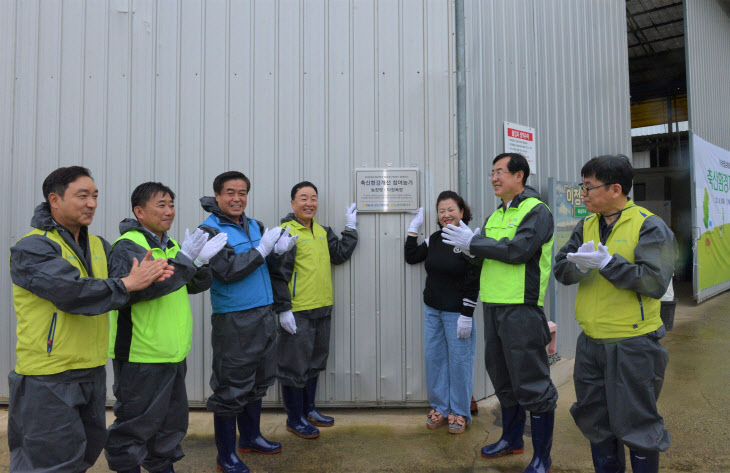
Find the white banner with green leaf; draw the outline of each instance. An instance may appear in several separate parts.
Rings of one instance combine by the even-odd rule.
[[[712,144],[693,134],[693,150],[697,215],[696,219],[699,238],[696,242],[697,266],[695,280],[695,293],[699,295],[698,300],[703,300],[730,287],[730,152]]]

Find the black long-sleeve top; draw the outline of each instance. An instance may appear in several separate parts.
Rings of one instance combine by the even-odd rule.
[[[443,243],[442,234],[440,230],[430,236],[427,243],[423,242],[419,245],[417,241],[417,236],[408,235],[405,245],[405,261],[410,264],[415,264],[425,261],[427,276],[424,291],[424,303],[435,309],[450,312],[459,312],[463,315],[472,317],[477,301],[481,268],[470,263],[469,258],[457,248]]]

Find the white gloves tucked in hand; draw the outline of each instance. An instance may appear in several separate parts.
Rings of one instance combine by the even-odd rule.
[[[423,207],[420,207],[416,215],[412,220],[409,225],[408,229],[408,233],[413,233],[418,234],[420,228],[424,222],[424,216]]]
[[[194,261],[208,240],[208,233],[199,228],[198,227],[191,236],[188,229],[186,229],[185,238],[181,247],[180,252],[182,253],[192,261]]]
[[[282,228],[280,227],[274,227],[276,228],[269,229],[267,228],[261,238],[259,244],[256,248],[259,252],[264,258],[271,252],[278,240],[281,234]]]
[[[607,247],[600,243],[599,242],[597,251],[593,251],[594,245],[594,241],[585,242],[575,253],[568,253],[566,257],[569,261],[575,263],[579,270],[583,272],[587,272],[591,269],[602,269],[611,261],[612,256],[608,251]]]
[[[282,254],[288,251],[295,246],[299,235],[290,236],[290,228],[287,226],[276,243],[274,249],[275,253]]]
[[[297,330],[295,319],[291,310],[279,313],[280,324],[282,328],[292,335],[296,333],[296,328]]]
[[[346,228],[356,229],[357,217],[357,213],[356,204],[352,203],[346,210]]]
[[[457,321],[457,338],[469,338],[471,334],[472,328],[473,323],[472,318],[464,315],[460,315]]]
[[[458,247],[463,250],[468,251],[471,241],[475,234],[463,221],[459,221],[460,226],[458,227],[452,224],[448,224],[447,226],[442,228],[442,235],[443,242],[449,245]]]
[[[198,267],[208,264],[211,258],[213,257],[226,245],[228,236],[225,232],[221,232],[206,242],[195,259],[194,260],[194,264]],[[206,232],[206,238],[208,236]]]

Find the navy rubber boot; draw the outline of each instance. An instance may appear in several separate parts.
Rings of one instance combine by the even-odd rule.
[[[214,425],[215,439],[218,455],[216,460],[218,469],[226,473],[249,473],[249,469],[240,459],[236,453],[236,416],[226,416],[214,415]]]
[[[551,463],[552,464],[550,455],[552,446],[554,422],[554,411],[539,413],[530,413],[532,436],[532,441],[534,453],[531,462],[523,473],[552,473]]]
[[[281,452],[281,444],[277,442],[273,442],[269,441],[263,437],[260,431],[260,421],[262,400],[259,400],[246,404],[243,411],[238,414],[238,427],[240,432],[239,451],[244,453],[255,452],[265,454],[275,454]]]
[[[659,470],[659,452],[657,451],[637,450],[631,449],[629,454],[631,466],[634,473],[657,473]]]
[[[317,389],[318,378],[316,377],[307,381],[304,388],[304,411],[306,419],[313,425],[319,427],[330,427],[334,425],[334,419],[331,417],[323,415],[316,410],[315,403],[316,387]]]
[[[595,472],[598,473],[625,473],[625,454],[623,444],[616,439],[611,439],[600,443],[591,443],[591,450]]]
[[[523,437],[526,419],[526,413],[524,409],[518,406],[507,408],[501,408],[502,416],[503,430],[500,439],[495,443],[487,445],[481,449],[481,455],[486,458],[497,458],[509,454],[522,454],[524,451],[524,442]]]
[[[171,463],[168,467],[163,470],[158,471],[160,472],[154,472],[157,473],[175,473],[174,467]],[[139,471],[138,469],[137,471]]]
[[[303,413],[303,389],[290,386],[281,385],[282,396],[287,413],[286,430],[304,439],[312,439],[318,437],[320,433],[318,429],[307,421]]]

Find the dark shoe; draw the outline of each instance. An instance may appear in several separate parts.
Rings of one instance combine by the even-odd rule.
[[[218,469],[226,473],[248,473],[249,469],[238,457],[236,453],[236,417],[232,416],[226,416],[214,415],[214,423],[215,439],[218,455],[216,460]]]
[[[524,442],[523,437],[526,419],[526,413],[524,409],[518,406],[507,408],[501,408],[502,416],[503,430],[500,439],[495,443],[487,445],[481,449],[481,455],[486,458],[497,458],[509,454],[522,454],[524,451]]]
[[[616,439],[611,439],[597,444],[591,442],[591,450],[595,472],[598,473],[625,473],[625,454],[623,444]]]
[[[630,449],[629,456],[633,473],[657,473],[659,470],[659,451],[636,450]]]
[[[550,455],[552,446],[554,422],[554,411],[539,413],[530,413],[532,436],[532,441],[534,454],[531,462],[523,473],[552,473],[551,464],[552,464]]]
[[[470,414],[473,416],[477,416],[478,414],[478,406],[477,402],[473,396],[472,395],[470,406]]]
[[[282,396],[287,413],[286,430],[300,437],[307,439],[312,439],[319,436],[319,430],[307,421],[303,414],[303,389],[290,386],[281,385]]]
[[[316,387],[317,389],[318,378],[315,377],[307,381],[304,388],[304,412],[307,419],[312,425],[320,427],[330,427],[334,425],[334,419],[331,417],[323,415],[316,410],[315,403]]]
[[[174,467],[171,463],[168,467],[155,473],[175,473]],[[139,469],[135,471],[140,471]],[[134,471],[133,469],[132,471]]]
[[[238,427],[240,432],[239,451],[244,453],[255,452],[265,454],[275,454],[281,452],[281,444],[277,442],[271,442],[264,438],[260,432],[261,400],[250,403],[245,406],[243,411],[238,414]]]

